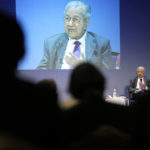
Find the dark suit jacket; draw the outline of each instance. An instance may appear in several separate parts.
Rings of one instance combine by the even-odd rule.
[[[150,81],[145,75],[144,78],[144,83],[145,81],[146,85],[148,87],[147,91],[146,89],[142,90],[142,92],[136,94],[135,92],[136,90],[137,83],[138,77],[136,77],[132,80],[130,80],[129,92],[132,94],[132,99],[134,99],[137,94],[141,94],[142,93],[143,94],[148,91],[150,91]]]
[[[109,40],[90,32],[87,32],[87,35],[85,43],[86,43],[86,49],[85,53],[86,57],[86,60],[94,64],[100,68],[112,69],[116,67],[115,66],[111,55],[111,51],[110,44]],[[64,56],[68,41],[68,35],[65,33],[61,33],[63,34],[58,34],[51,37],[45,40],[44,45],[44,55],[37,69],[61,69]]]

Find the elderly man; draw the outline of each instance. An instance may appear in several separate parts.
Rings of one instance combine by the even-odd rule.
[[[130,82],[129,91],[132,95],[132,99],[135,99],[137,95],[138,96],[139,94],[143,94],[147,92],[148,91],[150,91],[150,79],[149,81],[145,75],[145,68],[141,66],[139,66],[138,68],[137,66],[137,70],[136,74],[137,72],[137,77],[136,77],[132,80]]]
[[[86,61],[87,61],[92,63],[100,68],[112,69],[115,68],[114,62],[113,62],[111,54],[110,42],[106,39],[91,32],[87,32],[86,30],[88,26],[90,18],[91,11],[90,6],[80,1],[72,1],[67,4],[67,5],[65,9],[65,15],[64,19],[65,29],[66,33],[58,34],[51,37],[45,40],[44,45],[44,55],[37,69],[66,69],[75,68],[73,67],[81,62]]]

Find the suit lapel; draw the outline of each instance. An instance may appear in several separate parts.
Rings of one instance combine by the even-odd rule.
[[[135,88],[137,86],[138,78],[137,76],[135,79]],[[145,76],[143,77],[144,83],[147,83],[147,77]]]
[[[137,78],[136,76],[135,81],[135,89],[137,86],[138,76]]]
[[[61,38],[63,39],[59,41],[56,46],[57,58],[56,63],[56,67],[57,69],[61,69],[62,64],[64,56],[68,41],[68,37],[67,34],[64,34],[64,37]],[[88,62],[91,58],[94,52],[95,55],[99,55],[97,54],[96,43],[95,38],[92,37],[94,36],[92,36],[87,32],[86,40],[85,43],[86,47],[85,48],[85,53],[86,59]]]
[[[147,77],[145,76],[143,77],[144,83],[148,84],[147,83]]]
[[[63,38],[62,36],[62,38],[58,43],[56,47],[57,57],[56,63],[56,67],[57,69],[61,69],[61,68],[63,61],[64,56],[68,41],[68,37],[65,33]]]
[[[96,46],[95,38],[93,38],[87,31],[87,34],[85,44],[86,45],[85,50],[85,54],[87,62],[89,60],[90,60],[93,54],[93,53],[97,53]]]

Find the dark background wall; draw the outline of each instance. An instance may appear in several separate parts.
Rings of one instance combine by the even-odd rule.
[[[138,65],[143,66],[146,68],[146,74],[150,79],[150,60],[149,62],[150,56],[150,4],[149,0],[120,0],[120,26],[121,48],[121,69],[119,70],[102,70],[102,71],[105,76],[107,80],[106,90],[105,94],[107,95],[108,94],[112,95],[112,91],[115,87],[118,91],[119,95],[126,95],[125,88],[129,83],[129,80],[134,77],[135,77],[136,73],[136,69]],[[70,70],[19,70],[18,75],[33,82],[36,82],[44,78],[51,78],[55,79],[58,85],[59,89],[60,98],[63,99],[67,97],[67,87],[69,79],[69,76],[71,72]],[[14,15],[15,17],[15,1],[13,0],[0,0],[0,9]]]
[[[14,16],[15,18],[16,14],[15,11],[16,13],[16,9],[15,0],[0,0],[0,11],[2,11],[9,14],[10,15]]]

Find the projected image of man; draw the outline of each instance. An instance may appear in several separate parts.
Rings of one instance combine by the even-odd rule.
[[[100,68],[113,69],[115,68],[111,53],[110,41],[103,37],[91,32],[88,32],[87,29],[90,19],[91,10],[90,6],[80,1],[72,1],[67,4],[67,5],[64,12],[65,12],[64,23],[65,29],[65,33],[55,35],[45,40],[44,45],[44,55],[37,69],[69,69],[73,68],[78,64],[84,61],[86,61],[90,62]]]

